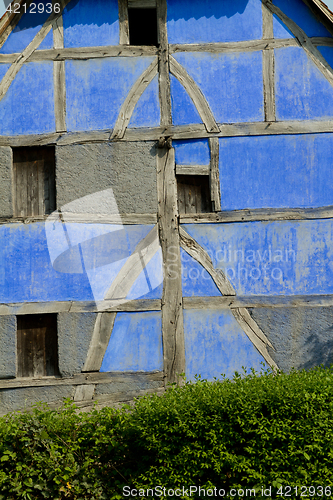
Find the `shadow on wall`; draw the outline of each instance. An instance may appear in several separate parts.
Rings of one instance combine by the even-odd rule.
[[[168,7],[172,13],[172,18],[175,22],[179,19],[188,20],[192,18],[196,19],[214,17],[217,19],[223,17],[229,18],[238,13],[242,14],[245,10],[249,0],[222,0],[218,2],[207,0],[191,0],[190,4],[185,1],[183,9],[179,4],[179,0],[168,0]]]
[[[333,364],[333,326],[331,326],[325,331],[326,335],[324,339],[323,339],[321,334],[316,333],[312,333],[306,340],[305,345],[308,351],[309,357],[308,361],[307,361],[300,366],[301,369],[309,369],[319,364],[323,364],[326,368]]]

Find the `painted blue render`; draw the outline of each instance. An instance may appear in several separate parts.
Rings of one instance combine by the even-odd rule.
[[[317,46],[317,50],[321,53],[331,67],[333,67],[333,47],[323,46]]]
[[[212,259],[215,268],[222,269],[236,290],[237,295],[280,295],[333,294],[333,266],[332,262],[333,254],[333,224],[331,220],[310,220],[302,221],[259,222],[222,224],[200,224],[184,225],[185,230],[207,251]]]
[[[328,133],[323,134],[276,136],[241,137],[220,139],[220,177],[222,210],[229,210],[250,208],[315,207],[333,205],[333,173],[332,166],[333,144],[333,134]]]
[[[220,296],[221,294],[208,272],[196,261],[182,249],[180,251],[181,255],[182,273],[182,293],[184,297],[205,296]]]
[[[167,21],[168,37],[169,43],[225,42],[258,39],[262,37],[262,13],[260,0],[234,0],[231,2],[227,0],[184,0],[180,2],[177,0],[167,0]]]
[[[294,36],[292,33],[285,25],[280,19],[277,15],[273,15],[273,32],[274,38],[280,39],[283,38],[294,38]]]
[[[183,125],[197,123],[202,123],[201,118],[192,100],[182,85],[174,76],[170,74],[170,88],[171,96],[172,116],[172,120],[174,125]]]
[[[278,120],[286,120],[290,119],[294,120],[319,119],[330,119],[333,115],[333,89],[331,85],[324,76],[307,55],[303,49],[298,46],[275,50],[276,97],[276,115]]]
[[[131,87],[153,60],[153,57],[129,58],[125,57],[104,59],[95,59],[87,61],[66,61],[66,78],[67,126],[69,131],[108,129],[114,126],[121,107]]]
[[[142,127],[152,127],[160,125],[160,108],[159,99],[158,76],[156,75],[153,80],[150,84],[145,90],[141,96],[135,107],[128,126],[129,128]]]
[[[142,271],[130,290],[126,298],[129,300],[142,299],[161,299],[163,290],[163,272],[162,253],[160,248],[155,254]]]
[[[265,362],[263,358],[242,330],[233,316],[230,310],[219,311],[207,310],[184,310],[184,333],[185,341],[186,377],[192,381],[196,375],[201,375],[201,377],[212,381],[215,377],[221,379],[223,374],[228,378],[232,378],[235,371],[242,372],[242,367],[248,369],[253,368],[258,372],[262,367],[261,363]]]
[[[305,4],[302,0],[273,0],[273,4],[280,8],[282,12],[288,16],[291,19],[305,32],[307,36],[312,37],[320,36],[325,37],[330,37],[332,36],[329,32],[315,17],[310,10]],[[275,37],[277,35],[274,33]]]
[[[119,31],[118,0],[94,0],[94,3],[90,0],[72,0],[66,7],[63,14],[64,34],[64,47],[71,47],[100,46],[115,45],[119,45]]]
[[[41,134],[55,131],[54,103],[53,80],[53,62],[32,62],[24,64],[13,81],[4,97],[0,102],[0,135]]]
[[[173,141],[173,146],[175,150],[175,158],[176,164],[181,165],[191,165],[189,164],[197,165],[210,165],[210,152],[209,148],[208,139],[202,139],[200,140],[182,140],[184,141],[177,140]]]
[[[122,371],[120,372],[133,371],[148,371],[163,370],[162,331],[162,325],[161,312],[124,313],[122,312],[117,314],[111,336],[102,364],[100,371],[105,372]]]
[[[204,53],[178,53],[173,56],[186,70],[198,85],[207,100],[216,120],[222,123],[229,123],[262,121],[264,117],[262,65],[262,56],[261,52],[243,53],[214,54]]]
[[[15,53],[21,53],[29,44],[34,38],[40,30],[50,14],[46,13],[46,5],[48,4],[47,10],[50,10],[50,0],[37,0],[39,1],[34,3],[36,4],[35,13],[29,13],[34,8],[31,6],[27,9],[27,13],[22,16],[18,24],[10,34],[0,50],[0,53],[6,54]],[[39,47],[41,49],[49,49],[53,47],[53,35],[51,31],[42,42]],[[38,13],[37,5],[43,4],[45,9],[44,13]],[[39,10],[42,10],[41,6]]]

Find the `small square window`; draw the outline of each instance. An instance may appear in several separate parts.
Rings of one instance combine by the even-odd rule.
[[[23,315],[17,316],[17,377],[31,377],[54,376],[59,375],[58,364],[57,314],[37,314],[35,315]]]
[[[129,39],[130,45],[143,46],[158,46],[157,12],[157,8],[151,8],[129,7],[128,10],[129,34]]]
[[[210,192],[209,175],[177,175],[178,211],[183,214],[200,213],[206,213],[211,212],[212,206]]]
[[[33,216],[38,216],[51,213],[56,209],[55,192],[55,147],[25,147],[23,148],[13,148],[13,167],[14,189],[14,216],[18,217]]]

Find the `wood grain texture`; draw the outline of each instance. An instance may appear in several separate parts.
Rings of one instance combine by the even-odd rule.
[[[99,313],[96,320],[92,339],[90,343],[85,363],[82,369],[82,372],[91,371],[99,371],[101,367],[102,363],[112,332],[117,312],[108,313],[107,311],[103,313]]]
[[[17,74],[23,65],[29,58],[33,52],[37,49],[40,44],[51,30],[53,22],[57,20],[62,14],[62,11],[69,1],[70,0],[66,0],[62,3],[62,7],[59,14],[53,12],[48,18],[39,31],[30,43],[22,52],[11,65],[4,76],[0,83],[0,101],[1,101],[11,84]]]
[[[182,296],[181,267],[178,226],[177,195],[177,189],[175,175],[175,157],[174,149],[160,148],[157,151],[157,181],[159,230],[160,244],[162,249],[164,282],[163,283],[162,310],[163,349],[165,382],[177,382],[177,376],[185,371],[185,351],[183,321]]]
[[[209,256],[205,250],[182,228],[180,229],[181,246],[187,253],[201,264],[211,276],[222,295],[235,296],[236,293],[232,285],[220,269],[215,269]],[[245,308],[235,308],[231,310],[236,320],[250,340],[260,353],[268,364],[274,369],[278,368],[274,361],[267,350],[267,346],[272,347],[272,346],[260,328],[251,317]]]
[[[279,17],[280,19],[292,33],[296,38],[309,57],[314,63],[324,76],[331,85],[333,85],[333,70],[326,61],[319,51],[307,36],[303,30],[291,19],[282,12],[278,7],[271,3],[271,0],[262,0],[264,6],[273,14]]]
[[[136,104],[143,93],[148,86],[156,75],[157,74],[158,62],[157,57],[137,80],[132,87],[127,96],[120,110],[115,126],[111,135],[111,140],[118,139],[122,138],[128,125]]]
[[[185,52],[199,52],[222,53],[249,52],[259,51],[270,48],[281,48],[300,45],[294,38],[276,39],[272,37],[269,39],[261,40],[263,39],[235,42],[226,42],[182,44],[172,44],[169,46],[170,54]],[[327,40],[331,40],[329,37]]]
[[[328,207],[310,208],[283,209],[279,208],[251,209],[236,210],[230,211],[224,211],[217,213],[206,214],[188,215],[184,214],[180,215],[180,222],[184,224],[193,223],[215,223],[238,222],[261,221],[295,220],[329,219],[333,218],[333,206],[326,206]]]
[[[129,43],[129,32],[128,9],[128,1],[126,0],[118,0],[119,22],[119,43],[122,45],[128,45]]]
[[[171,100],[170,82],[169,69],[169,50],[166,25],[167,21],[167,5],[166,0],[157,0],[156,4],[157,8],[158,35],[159,45],[159,64],[158,68],[159,76],[159,95],[161,115],[161,127],[172,125]]]
[[[207,132],[219,132],[219,128],[216,122],[212,112],[205,98],[200,89],[193,79],[181,65],[170,55],[169,61],[170,65],[170,71],[179,81],[183,85],[185,89],[188,93],[192,100],[206,128]]]
[[[263,50],[263,78],[264,98],[264,102],[265,120],[268,122],[274,122],[276,119],[275,91],[275,61],[274,50]]]
[[[209,138],[210,158],[210,186],[211,198],[213,206],[213,211],[221,211],[221,194],[220,190],[219,157],[219,139],[216,137],[212,138]]]
[[[2,47],[10,34],[14,30],[21,18],[24,13],[24,8],[20,8],[20,12],[16,14],[14,12],[10,13],[6,11],[1,18],[0,23],[0,48]],[[27,10],[33,0],[18,0],[14,3],[19,3],[21,7],[25,2]]]
[[[56,132],[66,132],[66,94],[65,71],[65,61],[53,61],[54,98],[55,117],[56,125]],[[58,19],[53,22],[53,43],[54,49],[60,49],[64,48],[64,41],[63,18],[61,15]]]
[[[157,214],[118,214],[113,215],[93,214],[86,214],[62,212],[55,212],[54,214],[48,215],[41,215],[16,217],[0,217],[0,224],[17,223],[23,223],[28,224],[28,223],[44,221],[48,220],[48,222],[73,222],[77,223],[108,224],[130,225],[153,224],[157,224]]]
[[[176,165],[176,175],[210,175],[210,165]]]

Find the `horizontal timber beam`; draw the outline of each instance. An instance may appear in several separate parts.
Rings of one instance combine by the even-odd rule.
[[[210,175],[210,165],[176,165],[176,175]]]
[[[222,223],[244,222],[255,221],[271,221],[302,220],[325,219],[333,219],[333,206],[326,206],[328,207],[310,208],[297,208],[293,209],[285,208],[279,208],[249,209],[228,211],[224,211],[216,213],[190,214],[184,214],[180,215],[180,223],[184,224],[197,223],[201,224]]]
[[[54,214],[42,216],[26,217],[0,217],[0,224],[17,223],[22,223],[26,224],[31,223],[48,221],[49,222],[77,223],[94,224],[98,224],[129,225],[152,224],[157,224],[157,214],[90,214],[61,212],[55,212]]]
[[[333,295],[308,295],[278,296],[225,296],[203,297],[183,297],[183,309],[227,309],[250,308],[275,308],[290,307],[294,308],[299,307],[329,307],[333,306]]]
[[[139,300],[111,299],[97,302],[93,301],[62,301],[10,303],[10,304],[0,303],[0,316],[7,315],[16,315],[69,312],[67,313],[93,312],[129,312],[152,311],[161,311],[161,299],[145,299]]]
[[[333,120],[306,120],[304,121],[288,121],[266,122],[243,123],[227,124],[217,124],[221,132],[207,132],[204,125],[200,124],[146,128],[127,129],[123,138],[114,140],[125,142],[157,141],[162,137],[170,137],[176,140],[208,138],[213,137],[232,137],[274,135],[287,135],[329,133],[333,133]],[[109,137],[112,135],[112,130],[102,130],[100,131],[70,133],[56,133],[33,135],[11,136],[0,136],[0,146],[8,146],[15,147],[30,146],[55,145],[59,146],[76,144],[112,142]]]
[[[128,385],[138,382],[161,382],[161,388],[163,384],[163,372],[159,372],[131,372],[125,373],[109,372],[101,373],[97,372],[87,373],[80,373],[71,377],[52,377],[30,378],[4,379],[0,380],[0,389],[20,388],[29,387],[62,386],[80,385],[101,384],[124,384],[124,392],[128,389]]]
[[[85,60],[98,58],[119,57],[130,57],[153,56],[158,54],[158,48],[151,46],[141,46],[120,45],[116,46],[107,46],[49,49],[37,50],[28,58],[27,62],[46,61]],[[209,52],[213,53],[242,52],[250,52],[271,49],[299,46],[299,42],[294,38],[286,38],[284,39],[264,39],[236,42],[214,43],[188,44],[173,44],[169,45],[170,54],[185,52]],[[333,46],[333,39],[328,37],[309,37],[314,46]],[[11,54],[0,54],[0,63],[13,63],[19,55],[19,53]]]

